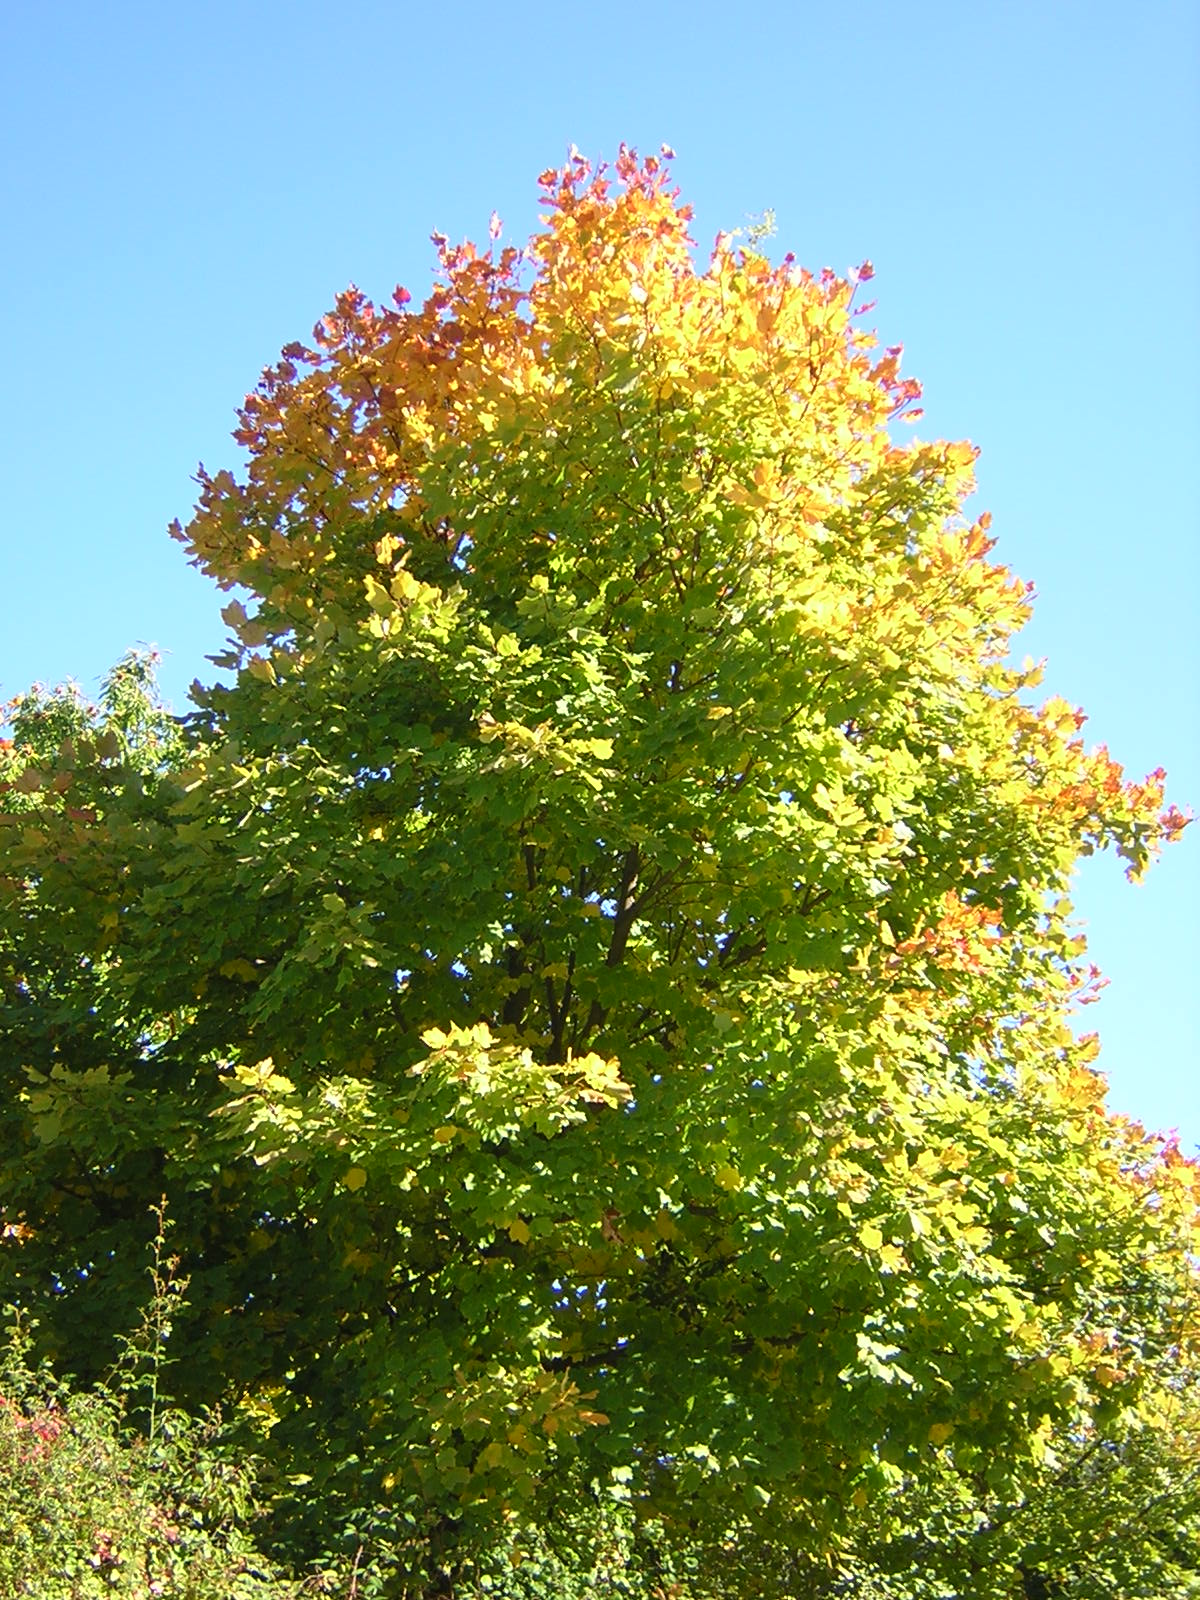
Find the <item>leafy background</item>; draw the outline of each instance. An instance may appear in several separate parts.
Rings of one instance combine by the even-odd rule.
[[[875,261],[879,330],[926,386],[925,436],[970,437],[982,445],[979,504],[994,511],[999,554],[1041,592],[1024,649],[1051,658],[1046,687],[1086,707],[1095,733],[1135,775],[1165,764],[1176,802],[1200,798],[1198,487],[1188,465],[1197,431],[1200,19],[1190,3],[1094,4],[837,8],[768,0],[742,16],[715,4],[668,0],[644,15],[555,5],[422,7],[358,0],[335,5],[273,0],[248,8],[219,0],[201,7],[60,4],[10,9],[0,27],[1,211],[9,244],[0,262],[9,375],[0,404],[0,584],[7,601],[0,639],[0,696],[72,674],[89,690],[131,642],[152,640],[165,651],[164,686],[178,708],[224,638],[215,596],[162,531],[191,507],[195,463],[232,464],[232,407],[285,342],[303,335],[349,280],[382,298],[397,279],[422,292],[433,260],[427,232],[480,236],[494,207],[514,240],[535,225],[535,173],[561,160],[571,140],[591,156],[670,141],[704,252],[715,233],[774,209],[782,248],[813,268]],[[1112,987],[1085,1023],[1103,1030],[1115,1106],[1200,1140],[1192,1066],[1200,1039],[1191,989],[1199,942],[1200,848],[1192,836],[1135,892],[1108,861],[1083,872],[1076,901]]]

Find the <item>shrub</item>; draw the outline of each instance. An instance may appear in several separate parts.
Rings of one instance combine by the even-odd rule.
[[[168,1405],[163,1388],[172,1313],[181,1303],[187,1281],[177,1275],[178,1262],[165,1254],[166,1219],[160,1205],[150,1273],[154,1290],[138,1330],[125,1341],[122,1359],[105,1381],[90,1389],[74,1389],[30,1357],[31,1329],[15,1314],[0,1364],[0,1594],[11,1600],[83,1600],[120,1595],[123,1600],[282,1600],[299,1592],[296,1583],[276,1575],[257,1550],[249,1531],[257,1514],[253,1478],[223,1441],[218,1417],[191,1418]]]

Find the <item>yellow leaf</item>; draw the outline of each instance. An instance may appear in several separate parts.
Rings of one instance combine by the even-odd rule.
[[[390,616],[395,609],[394,600],[378,581],[372,575],[368,575],[364,581],[368,603],[376,614],[382,616]]]
[[[247,664],[247,671],[255,678],[274,685],[277,680],[275,669],[272,663],[269,659],[259,656],[252,656]]]
[[[353,1166],[345,1173],[342,1179],[343,1185],[352,1192],[359,1191],[367,1182],[367,1172],[359,1166]]]
[[[425,586],[406,569],[402,568],[394,576],[390,585],[390,591],[393,598],[399,602],[414,600],[421,594]]]
[[[867,1223],[860,1229],[858,1237],[864,1248],[870,1251],[878,1251],[883,1244],[883,1236],[881,1230],[872,1223]]]
[[[929,1441],[936,1447],[940,1447],[950,1438],[954,1431],[954,1424],[947,1422],[933,1423],[929,1430]]]
[[[459,1130],[453,1125],[443,1125],[435,1130],[433,1136],[436,1142],[445,1144],[453,1140]]]
[[[531,1231],[527,1223],[522,1218],[517,1218],[508,1225],[508,1232],[511,1239],[515,1242],[521,1244],[527,1244],[531,1236]]]

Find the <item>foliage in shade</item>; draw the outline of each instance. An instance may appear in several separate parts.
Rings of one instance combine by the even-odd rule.
[[[439,245],[439,280],[423,306],[376,307],[355,290],[265,377],[240,414],[246,476],[202,473],[200,506],[180,539],[226,590],[230,684],[193,690],[199,710],[180,726],[158,713],[134,657],[93,718],[70,696],[22,698],[0,766],[0,1015],[8,1089],[0,1110],[1,1292],[37,1311],[48,1355],[86,1380],[136,1314],[147,1204],[165,1192],[192,1287],[174,1334],[180,1403],[233,1405],[297,1547],[320,1550],[338,1516],[402,1587],[545,1514],[565,1481],[589,1484],[681,1549],[786,1551],[791,1594],[1010,1595],[1123,1560],[1128,1594],[1194,1549],[1197,1168],[1105,1106],[1094,1038],[1075,1038],[1069,1015],[1096,990],[1067,896],[1078,857],[1112,847],[1136,878],[1186,819],[1164,803],[1162,772],[1132,783],[1064,701],[1033,703],[1038,669],[1009,662],[1030,589],[992,560],[987,518],[966,519],[975,449],[909,438],[919,389],[865,328],[852,278],[779,265],[723,236],[701,269],[664,161],[623,152],[611,173],[573,159],[543,177],[547,223],[526,249]],[[772,1593],[771,1561],[733,1560],[738,1593]]]

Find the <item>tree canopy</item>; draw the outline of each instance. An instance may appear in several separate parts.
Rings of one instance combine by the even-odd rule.
[[[176,1404],[225,1407],[275,1497],[277,1528],[310,1553],[347,1528],[379,1562],[381,1593],[452,1582],[471,1553],[595,1496],[678,1550],[712,1550],[734,1594],[983,1596],[1189,1593],[1196,1563],[1196,1166],[1105,1106],[1094,1041],[1070,1025],[1097,987],[1068,897],[1079,856],[1111,847],[1135,878],[1184,824],[1156,772],[1135,783],[1011,654],[1031,589],[993,560],[987,517],[968,518],[975,449],[913,436],[920,390],[867,329],[858,273],[814,275],[723,236],[701,266],[664,158],[622,153],[611,172],[573,159],[542,178],[546,223],[525,248],[438,244],[439,275],[423,306],[344,293],[308,343],[289,346],[240,411],[244,473],[203,472],[197,513],[176,535],[231,599],[225,683],[196,687],[188,718],[163,714],[138,656],[114,672],[95,713],[69,693],[18,697],[0,759],[1,1294],[35,1314],[44,1352],[83,1382],[101,1371],[142,1304],[149,1209],[164,1195],[191,1288],[171,1336]]]

